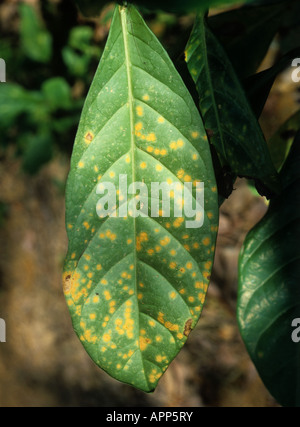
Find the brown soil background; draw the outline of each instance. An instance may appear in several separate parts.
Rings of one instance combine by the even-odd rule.
[[[261,407],[278,405],[263,385],[246,351],[238,330],[235,314],[237,287],[237,271],[238,255],[246,234],[262,217],[267,209],[265,200],[252,194],[245,182],[241,180],[236,183],[234,192],[221,208],[220,225],[213,275],[202,316],[197,326],[190,335],[186,345],[167,370],[154,393],[146,394],[112,379],[94,364],[84,350],[74,333],[62,290],[61,281],[62,266],[67,247],[67,240],[64,225],[64,194],[61,188],[66,180],[70,159],[59,154],[33,178],[21,173],[19,161],[8,151],[0,163],[0,200],[9,205],[8,214],[0,230],[0,317],[5,319],[7,327],[7,343],[0,343],[0,406],[22,407],[43,406],[95,406],[126,407],[151,406],[182,407],[199,406],[238,407],[242,406]],[[282,75],[277,81],[265,109],[261,122],[266,136],[270,136],[296,109],[295,89],[287,75]]]

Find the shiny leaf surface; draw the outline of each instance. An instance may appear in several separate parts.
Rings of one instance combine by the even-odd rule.
[[[186,50],[186,58],[189,70],[195,82],[199,94],[200,110],[211,142],[216,148],[222,166],[229,169],[233,176],[241,176],[250,177],[261,183],[269,190],[274,193],[278,193],[278,176],[272,163],[264,137],[257,121],[249,105],[244,92],[232,66],[225,52],[208,26],[204,15],[198,15],[193,31]]]
[[[207,138],[198,110],[167,54],[133,6],[116,7],[107,44],[84,106],[73,152],[66,197],[66,220],[69,244],[64,273],[64,289],[75,330],[87,351],[97,364],[115,378],[145,391],[154,390],[159,379],[186,340],[199,318],[210,278],[218,220],[217,190]],[[169,195],[172,201],[170,214],[164,205],[159,205],[158,217],[154,217],[150,208],[156,199],[150,190],[153,182],[172,184],[181,189],[188,182],[192,198],[197,198],[197,182],[204,183],[204,207],[202,228],[187,228],[188,214],[175,215],[176,206],[185,207],[175,191]],[[99,217],[95,208],[100,209],[98,190],[107,182],[116,189],[116,200],[112,209],[117,215]],[[148,189],[151,197],[140,197],[138,210],[143,210],[144,215],[132,216],[134,198],[129,191],[130,185],[137,182]],[[126,176],[127,188],[119,181]]]
[[[289,156],[281,172],[284,188],[282,194],[270,203],[269,211],[259,224],[251,230],[246,239],[240,256],[238,308],[237,313],[241,334],[250,355],[260,375],[266,386],[273,395],[284,406],[300,406],[300,343],[295,340],[296,333],[294,319],[300,319],[300,253],[299,249],[300,229],[300,175],[299,171],[300,151],[300,134],[298,133]]]

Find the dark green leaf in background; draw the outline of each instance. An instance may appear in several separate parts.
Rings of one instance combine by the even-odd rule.
[[[36,13],[32,6],[22,2],[19,6],[20,16],[20,32],[21,44],[23,51],[26,56],[32,60],[37,62],[46,63],[50,60],[52,53],[52,38],[50,33],[43,27],[42,23],[38,18]]]
[[[72,103],[71,98],[71,89],[69,85],[65,79],[61,77],[56,77],[58,78],[53,78],[46,80],[42,86],[41,90],[48,107],[50,111],[54,111],[59,109],[63,109],[67,110],[67,109],[71,108]]]
[[[51,138],[51,134],[46,132],[42,132],[37,135],[32,133],[22,135],[22,140],[19,145],[23,146],[22,160],[22,164],[23,170],[30,174],[34,174],[45,164],[51,160],[53,153],[53,146]]]
[[[239,78],[243,79],[255,73],[265,56],[274,37],[281,25],[282,21],[282,16],[286,10],[286,6],[287,0],[283,1],[285,2],[275,5],[250,7],[244,7],[215,15],[209,18],[208,22],[214,33],[222,44]]]
[[[278,193],[278,176],[272,163],[264,137],[257,121],[249,105],[243,89],[225,52],[208,26],[204,15],[198,15],[193,31],[186,50],[186,58],[189,70],[195,82],[199,94],[200,110],[211,142],[216,148],[222,166],[229,169],[233,176],[240,176],[251,177],[268,189],[264,192]]]
[[[74,0],[77,4],[79,9],[82,13],[83,15],[88,16],[96,16],[100,14],[101,10],[109,1],[110,0]]]
[[[69,38],[68,45],[62,49],[62,56],[65,63],[68,69],[69,74],[75,76],[84,77],[88,74],[90,63],[93,57],[95,58],[99,58],[101,51],[98,46],[92,45],[93,33],[93,28],[86,26],[74,27],[70,32]]]
[[[237,316],[242,337],[250,355],[265,385],[282,406],[300,406],[300,342],[294,342],[291,335],[296,328],[291,326],[294,319],[300,318],[300,251],[299,247],[300,231],[300,133],[298,133],[289,156],[280,174],[283,182],[283,190],[280,196],[271,201],[268,213],[259,224],[252,229],[246,238],[240,257],[239,270],[239,284]]]
[[[286,10],[282,18],[279,41],[281,54],[284,54],[300,46],[300,26],[299,22],[300,10],[300,3],[298,0],[294,0],[287,3],[285,1],[283,2],[286,6]]]
[[[75,331],[93,360],[113,377],[146,391],[154,390],[160,377],[183,345],[199,318],[208,286],[213,259],[218,220],[217,191],[206,133],[197,109],[168,55],[134,8],[116,7],[106,48],[85,103],[75,143],[66,193],[66,221],[69,243],[64,272],[64,289]],[[124,193],[119,187],[119,177],[125,174],[128,178],[128,183],[143,182],[149,190],[151,182],[167,182],[181,186],[185,182],[192,182],[194,198],[196,182],[204,182],[205,206],[204,222],[202,228],[186,228],[186,216],[175,217],[173,206],[169,217],[133,216],[99,218],[96,207],[100,197],[96,192],[98,185],[107,181],[119,188],[120,200],[116,200],[116,212],[127,206]]]
[[[128,2],[128,4],[133,3],[138,6],[144,7],[150,10],[158,11],[162,10],[167,12],[184,14],[198,10],[205,10],[209,8],[252,3],[253,0],[188,0],[184,1],[178,0],[133,0]],[[75,0],[83,14],[89,16],[98,15],[105,4],[110,2],[108,0]],[[120,0],[118,3],[125,3]]]
[[[5,129],[11,127],[20,114],[26,114],[31,115],[36,113],[42,105],[42,96],[37,92],[31,92],[27,91],[22,87],[16,84],[12,83],[4,83],[6,84],[1,84],[0,97],[1,114],[0,119],[0,128]]]

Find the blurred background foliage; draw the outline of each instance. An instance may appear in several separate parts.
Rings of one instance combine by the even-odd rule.
[[[97,65],[102,51],[102,46],[96,43],[94,39],[95,24],[85,22],[78,25],[76,6],[71,2],[56,3],[46,1],[39,3],[32,3],[19,2],[14,10],[15,15],[10,17],[13,28],[2,23],[4,27],[1,32],[0,57],[5,58],[7,69],[7,83],[1,87],[0,98],[1,111],[0,124],[1,139],[0,144],[2,150],[12,143],[16,143],[16,153],[22,157],[22,165],[26,172],[35,173],[52,158],[54,151],[58,149],[66,150],[70,152],[84,99],[93,76],[93,71]],[[104,14],[103,21],[109,18]]]
[[[213,273],[206,304],[201,319],[184,348],[173,362],[153,395],[146,395],[111,379],[93,364],[75,337],[61,288],[61,271],[67,245],[64,223],[64,188],[69,166],[69,161],[83,104],[104,48],[115,3],[106,2],[95,17],[87,17],[79,12],[74,0],[2,0],[0,4],[0,57],[5,59],[7,67],[7,83],[0,83],[0,317],[6,319],[8,342],[0,345],[0,405],[17,406],[54,405],[119,406],[278,406],[261,382],[240,338],[235,317],[238,254],[246,234],[262,217],[267,209],[266,201],[243,180],[237,180],[233,194],[223,204],[220,211],[220,225]],[[269,4],[279,4],[271,14],[263,10],[241,14],[235,7],[211,10],[209,21],[235,67],[257,116],[269,145],[274,163],[280,169],[299,126],[299,85],[291,80],[290,60],[298,52],[300,36],[300,2],[296,0],[277,1],[256,0],[262,8]],[[163,44],[198,104],[197,93],[184,61],[184,50],[194,23],[194,14],[179,15],[143,9],[143,14],[148,24]],[[246,39],[248,49],[243,48]]]
[[[2,85],[0,93],[0,106],[1,110],[0,123],[0,150],[4,150],[9,144],[15,144],[16,154],[21,156],[23,169],[30,174],[35,173],[52,158],[55,150],[66,150],[69,154],[72,148],[82,106],[104,47],[115,3],[106,4],[96,18],[86,18],[78,13],[76,5],[72,0],[56,1],[46,0],[42,2],[35,1],[23,2],[5,2],[1,9],[9,15],[9,25],[3,20],[1,24],[0,57],[5,58],[7,71],[7,84]],[[157,35],[165,39],[173,57],[183,52],[192,22],[192,17],[183,18],[181,22],[174,16],[162,12],[158,14],[148,14],[150,25]],[[178,44],[175,27],[180,27],[180,33],[185,35]]]

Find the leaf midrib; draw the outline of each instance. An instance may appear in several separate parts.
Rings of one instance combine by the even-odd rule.
[[[130,56],[129,49],[129,43],[127,27],[127,7],[123,6],[119,6],[119,10],[122,30],[124,44],[124,48],[126,71],[127,75],[128,87],[128,98],[130,121],[130,142],[131,150],[132,172],[132,180],[133,184],[136,180],[135,165],[135,147],[134,124],[134,100],[133,93],[132,76]],[[134,266],[134,275],[135,293],[135,297],[137,294],[137,256],[136,245],[134,244],[133,260]],[[136,218],[133,218],[133,240],[135,243],[136,237]],[[143,356],[141,354],[141,359],[143,366],[144,378],[149,388],[148,380],[145,373],[146,371],[145,369]],[[138,332],[140,329],[140,317],[138,312],[137,321],[138,325],[137,330]],[[140,352],[140,347],[139,344],[135,353],[138,349]],[[131,37],[134,37],[133,33]]]

